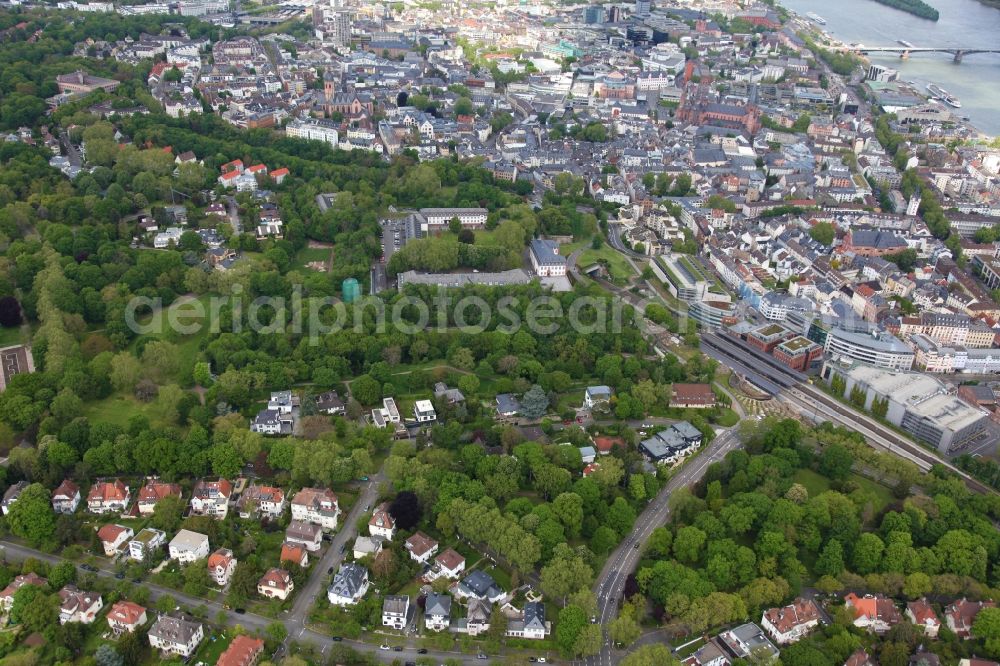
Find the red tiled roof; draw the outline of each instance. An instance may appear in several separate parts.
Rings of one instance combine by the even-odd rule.
[[[287,588],[291,583],[291,579],[290,575],[286,570],[275,568],[271,568],[259,580],[258,585],[283,589]]]
[[[172,496],[181,497],[181,489],[179,484],[166,483],[154,480],[151,480],[140,489],[138,496],[138,501],[143,502],[155,502],[168,496]]]
[[[211,554],[208,559],[207,564],[208,568],[213,569],[218,566],[225,568],[233,558],[231,551],[221,548]]]
[[[263,651],[264,645],[263,640],[244,635],[240,635],[235,637],[228,647],[219,657],[215,666],[247,666],[255,661],[258,655]]]
[[[465,558],[450,547],[437,556],[434,560],[449,570],[453,570],[465,562]]]
[[[112,543],[116,541],[122,533],[126,532],[128,528],[113,524],[106,524],[99,529],[98,534],[99,539],[103,542]]]
[[[785,607],[768,609],[765,613],[765,617],[776,630],[782,634],[786,634],[796,627],[819,619],[819,611],[815,603],[810,599],[797,598],[793,603]]]
[[[128,495],[128,488],[121,480],[117,479],[112,482],[97,482],[91,488],[88,494],[88,502],[99,500],[104,502],[124,500]]]
[[[422,532],[417,532],[406,540],[406,546],[411,553],[419,557],[432,550],[438,546],[438,542],[432,539]]]
[[[107,615],[108,622],[112,621],[121,624],[132,625],[136,624],[141,617],[146,611],[144,607],[130,601],[125,600],[114,603]]]
[[[288,562],[292,562],[300,566],[306,554],[306,549],[301,544],[283,543],[281,550],[279,560],[281,563]]]

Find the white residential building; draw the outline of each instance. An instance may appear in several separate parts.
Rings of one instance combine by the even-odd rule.
[[[772,608],[763,612],[761,626],[779,646],[794,643],[809,633],[820,621],[820,611],[813,599],[798,598],[791,604],[782,608]]]
[[[330,603],[336,606],[346,606],[356,604],[366,593],[369,587],[368,572],[365,568],[353,563],[343,563],[335,576],[332,583],[329,587],[327,595]]]
[[[103,601],[100,593],[80,591],[75,585],[68,584],[58,592],[60,601],[59,620],[60,624],[73,623],[91,624],[95,621],[97,614],[103,607]]]
[[[382,617],[382,622],[383,626],[390,627],[400,631],[406,626],[410,603],[409,596],[405,595],[399,596],[391,595],[385,597],[383,602]]]
[[[210,579],[216,584],[221,587],[225,587],[229,582],[235,570],[238,563],[231,550],[223,548],[219,548],[210,555],[207,562],[208,571]]]
[[[422,423],[432,422],[436,420],[436,412],[430,400],[417,400],[414,404],[414,415],[417,422]]]
[[[439,543],[422,532],[417,532],[405,541],[405,547],[409,553],[411,559],[425,565],[437,551]]]
[[[302,521],[292,520],[287,527],[285,537],[287,542],[304,546],[309,552],[316,552],[321,548],[323,532],[319,525]]]
[[[257,589],[258,593],[265,597],[286,600],[294,589],[294,583],[289,572],[283,569],[273,568],[265,573],[258,582]]]
[[[306,522],[318,525],[324,530],[332,531],[337,528],[340,510],[337,496],[331,489],[313,488],[303,488],[293,496],[291,503],[291,512],[293,520]]]
[[[280,518],[286,507],[286,495],[282,489],[271,486],[251,484],[241,495],[237,502],[240,518],[247,518],[259,516],[273,520]]]
[[[148,633],[148,639],[151,647],[165,654],[176,655],[187,658],[193,655],[204,636],[203,625],[189,616],[183,615],[179,616],[163,615],[153,624]]]
[[[430,630],[435,631],[441,631],[449,628],[450,622],[450,615],[452,599],[448,594],[427,594],[425,606],[425,627]]]
[[[390,514],[388,508],[388,502],[384,502],[376,508],[369,522],[369,534],[374,537],[378,536],[390,541],[393,539],[396,529],[395,521]]]
[[[62,514],[71,514],[75,512],[81,500],[81,496],[79,488],[76,484],[69,480],[64,480],[53,492],[51,499],[54,512]]]
[[[209,481],[200,480],[195,484],[191,501],[191,512],[196,515],[207,515],[222,520],[227,516],[232,489],[231,483],[224,479]]]
[[[208,536],[188,530],[182,528],[169,543],[169,555],[171,559],[175,559],[182,563],[191,563],[208,557],[210,548]]]
[[[104,524],[98,531],[97,535],[102,544],[106,556],[111,557],[115,556],[122,548],[134,535],[134,531],[130,528],[125,526],[113,524]]]
[[[166,543],[166,535],[163,531],[153,528],[148,527],[142,529],[133,539],[128,542],[129,551],[129,555],[132,560],[139,561],[144,561],[147,557]]]
[[[560,255],[558,243],[551,240],[533,239],[529,247],[529,254],[535,274],[541,277],[566,276],[567,271],[567,262],[566,257]]]
[[[333,123],[315,120],[296,120],[289,123],[285,129],[286,136],[294,138],[322,141],[327,143],[336,148],[339,143],[339,134],[336,127]]]

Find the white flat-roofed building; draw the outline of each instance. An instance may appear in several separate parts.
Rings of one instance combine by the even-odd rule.
[[[953,387],[928,374],[912,372],[893,372],[857,363],[826,362],[821,376],[828,381],[834,376],[840,376],[845,382],[844,397],[848,396],[855,388],[865,393],[864,409],[870,410],[875,399],[888,402],[885,420],[945,453],[958,449],[980,435],[986,427],[989,418],[986,412],[965,402],[956,395]]]
[[[452,219],[457,219],[463,228],[484,228],[487,221],[488,210],[484,208],[422,208],[419,212],[421,231],[435,233],[447,229]]]
[[[137,561],[143,561],[152,553],[163,546],[166,542],[166,534],[161,530],[149,527],[145,527],[136,534],[134,538],[128,542],[130,559]]]
[[[175,559],[182,563],[189,563],[209,557],[209,541],[208,536],[182,528],[169,543],[169,554],[171,559]]]
[[[831,357],[844,357],[887,370],[911,370],[915,354],[909,346],[888,333],[870,334],[849,331],[835,327],[828,332],[824,350]]]
[[[414,404],[414,415],[417,422],[422,423],[431,422],[436,420],[436,412],[430,400],[417,400]]]
[[[293,138],[321,141],[329,144],[333,147],[337,147],[339,143],[339,133],[336,126],[333,123],[319,120],[296,120],[289,123],[285,129],[286,136]]]

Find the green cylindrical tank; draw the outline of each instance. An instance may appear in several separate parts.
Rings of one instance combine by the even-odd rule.
[[[354,278],[347,278],[342,283],[342,298],[345,303],[352,303],[360,297],[360,286],[358,280]]]

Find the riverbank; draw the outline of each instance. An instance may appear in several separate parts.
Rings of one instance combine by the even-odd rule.
[[[929,101],[934,98],[926,92],[928,84],[946,82],[951,93],[962,101],[962,109],[953,116],[953,122],[966,128],[973,134],[987,141],[1000,134],[1000,122],[995,114],[993,104],[1000,103],[1000,95],[995,88],[982,91],[975,81],[967,83],[961,75],[967,72],[979,72],[985,69],[988,74],[980,79],[995,80],[1000,86],[1000,72],[994,65],[1000,63],[1000,58],[982,58],[997,61],[980,64],[957,64],[926,56],[916,63],[911,59],[901,59],[892,55],[860,56],[851,51],[851,45],[861,43],[869,45],[895,45],[900,38],[888,39],[880,28],[873,30],[880,35],[873,40],[868,34],[846,34],[840,29],[843,23],[832,9],[825,10],[826,25],[817,26],[803,10],[813,4],[807,0],[787,0],[781,4],[793,21],[791,28],[805,37],[816,57],[821,57],[838,74],[847,79],[851,78],[848,68],[853,72],[859,62],[865,70],[870,62],[900,70],[900,81],[908,85],[914,94]],[[922,73],[911,78],[909,72],[914,66],[929,70],[949,72],[947,76],[929,76]],[[915,17],[900,20],[927,25],[932,33],[935,24]],[[870,0],[845,0],[861,6],[872,6]],[[873,10],[887,16],[899,13],[894,9]],[[990,104],[984,104],[984,97],[990,98]],[[901,31],[890,34],[903,35],[908,33]],[[996,20],[1000,27],[1000,15]],[[966,103],[967,96],[971,103]]]
[[[996,35],[1000,33],[1000,12],[975,0],[928,0],[940,13],[940,21],[932,22],[868,0],[843,0],[818,7],[816,0],[779,0],[782,7],[795,17],[790,26],[795,31],[809,30],[818,44],[833,53],[840,53],[843,44],[862,44],[869,46],[898,47],[901,42],[911,43],[916,47],[939,47],[971,49],[996,48]],[[1000,55],[983,53],[967,55],[960,64],[954,62],[952,53],[914,53],[904,60],[894,53],[872,53],[865,58],[865,62],[898,71],[900,80],[909,83],[922,99],[927,97],[926,86],[936,83],[961,101],[962,107],[956,113],[958,122],[973,126],[978,132],[992,137],[1000,134],[1000,115],[995,112],[1000,106]],[[809,11],[821,14],[825,24],[817,26],[807,19]]]
[[[880,4],[909,13],[920,18],[932,21],[938,21],[940,17],[939,12],[933,7],[922,0],[873,0]]]

